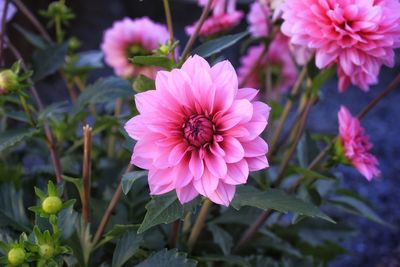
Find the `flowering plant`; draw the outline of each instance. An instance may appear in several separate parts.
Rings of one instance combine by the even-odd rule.
[[[354,233],[344,214],[350,213],[389,227],[388,223],[370,208],[365,198],[344,187],[340,166],[351,166],[373,186],[374,181],[383,178],[375,152],[361,121],[387,95],[400,86],[400,74],[380,93],[354,117],[344,105],[337,111],[336,132],[325,135],[306,126],[316,103],[326,103],[321,90],[329,81],[344,96],[351,85],[367,93],[370,86],[378,83],[378,75],[383,66],[395,66],[395,50],[400,44],[400,2],[396,0],[258,0],[239,6],[235,0],[198,0],[198,7],[202,12],[198,20],[180,30],[190,36],[186,42],[174,35],[173,11],[168,0],[162,0],[166,24],[144,17],[136,18],[122,17],[105,30],[97,50],[84,51],[85,44],[68,33],[68,27],[79,15],[63,0],[51,2],[45,11],[33,12],[20,0],[0,0],[1,29],[0,38],[0,152],[0,249],[2,266],[323,266],[345,252],[341,244]],[[242,55],[237,63],[225,53],[229,50]],[[24,18],[26,23],[18,24],[13,21],[13,16]],[[34,50],[31,55],[22,50],[27,45]],[[40,23],[39,17],[47,22],[48,30]],[[65,88],[70,97],[59,96]],[[238,31],[247,22],[247,30]],[[110,68],[106,74],[104,62]],[[54,79],[58,82],[46,88]]]

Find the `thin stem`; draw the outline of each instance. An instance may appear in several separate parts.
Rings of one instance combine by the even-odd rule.
[[[92,135],[92,128],[88,125],[83,126],[84,145],[83,162],[82,174],[84,194],[82,201],[83,218],[86,223],[90,223],[90,202],[91,180],[91,157]]]
[[[28,105],[24,96],[20,94],[19,97],[21,104],[25,112],[28,117],[29,122],[32,127],[35,127],[35,121],[32,115],[32,113]]]
[[[1,26],[2,26],[0,30],[0,66],[2,66],[4,61],[3,58],[4,39],[6,28],[6,20],[8,9],[9,4],[9,0],[4,0],[3,7],[3,12],[1,18]]]
[[[245,244],[247,244],[258,231],[259,229],[264,223],[267,219],[272,213],[273,211],[270,209],[261,214],[253,224],[248,228],[239,241],[236,246],[233,250],[233,254],[237,254],[244,248]]]
[[[103,216],[94,237],[93,242],[96,246],[97,243],[100,239],[111,216],[112,212],[117,204],[120,198],[122,191],[122,186],[121,182],[120,182]],[[129,164],[128,168],[127,168],[125,173],[131,172],[133,170],[134,166],[134,165]]]
[[[169,0],[163,0],[165,15],[168,29],[170,37],[170,40],[171,46],[174,42],[174,36],[172,18],[171,11],[169,3]],[[175,61],[175,48],[172,52],[172,56]]]
[[[208,199],[206,199],[203,204],[200,210],[199,214],[195,223],[193,227],[190,235],[188,241],[188,245],[190,251],[194,246],[203,227],[204,227],[206,216],[207,218],[208,211],[211,206],[212,206],[212,202]]]
[[[211,5],[213,1],[214,0],[208,0],[207,4],[206,5],[203,9],[202,13],[199,20],[197,24],[194,32],[190,37],[184,49],[182,54],[181,61],[182,62],[186,59],[190,51],[198,36],[202,26],[209,13],[211,9]]]
[[[285,105],[282,113],[279,120],[276,128],[270,142],[270,146],[269,155],[273,155],[275,152],[280,135],[282,130],[290,111],[291,110],[294,103],[294,100],[298,93],[301,87],[303,81],[306,76],[307,72],[307,68],[303,67],[302,71],[301,71],[295,84]]]
[[[316,97],[311,97],[307,104],[303,113],[297,130],[295,136],[294,134],[293,140],[291,146],[285,155],[283,161],[280,166],[276,181],[274,183],[274,187],[278,187],[281,183],[283,180],[285,172],[293,155],[295,151],[306,126],[306,123],[310,112],[312,107],[316,100]]]
[[[177,242],[179,231],[180,224],[181,224],[179,219],[172,224],[171,229],[171,230],[168,242],[169,246],[171,249],[176,247],[177,243]]]
[[[398,74],[387,87],[387,88],[370,102],[357,116],[360,120],[361,119],[387,95],[394,90],[399,87],[400,83],[400,74]]]
[[[52,42],[51,38],[44,27],[41,24],[36,18],[34,14],[29,10],[21,0],[13,0],[14,3],[17,7],[20,12],[25,15],[32,24],[40,33],[47,41]]]
[[[115,133],[116,134],[118,130],[118,127],[114,126],[111,130],[111,134],[108,145],[107,153],[108,157],[113,157],[113,156],[115,149],[116,137]],[[118,98],[115,103],[115,108],[114,115],[117,119],[120,114],[122,109],[123,102],[123,100],[122,98]]]
[[[55,19],[55,28],[57,43],[61,44],[60,43],[63,41],[63,33],[61,23],[61,18],[60,16],[56,16]]]
[[[58,183],[62,181],[62,172],[60,160],[54,141],[53,135],[47,120],[46,118],[44,121],[44,131],[46,136],[46,140],[50,153],[55,173],[56,179]],[[44,107],[42,102],[39,96],[32,80],[28,78],[28,83],[29,83],[32,96],[38,107],[39,112],[43,111]],[[21,65],[25,72],[29,70],[23,60],[22,56],[13,44],[6,38],[8,46],[16,58],[21,61]]]

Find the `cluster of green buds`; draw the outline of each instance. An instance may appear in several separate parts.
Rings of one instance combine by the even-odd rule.
[[[15,266],[26,267],[31,266],[30,263],[35,263],[35,266],[42,267],[57,267],[63,265],[63,255],[70,254],[72,249],[61,244],[61,232],[58,226],[58,215],[63,209],[70,208],[74,204],[75,200],[71,200],[64,202],[60,199],[63,193],[63,185],[57,187],[49,180],[47,187],[47,194],[41,190],[35,187],[35,192],[40,200],[40,205],[29,208],[38,216],[47,218],[49,222],[49,229],[41,231],[39,227],[35,225],[32,233],[28,236],[23,232],[17,242],[11,243],[0,242],[0,247],[5,256],[0,257],[0,266],[10,267]]]
[[[44,10],[40,11],[40,14],[45,17],[49,19],[48,25],[46,26],[50,27],[55,26],[57,37],[57,41],[60,42],[64,39],[64,33],[62,30],[62,25],[68,25],[70,20],[72,20],[75,16],[71,9],[66,6],[64,0],[61,0],[50,3],[47,9],[48,10]]]
[[[21,73],[21,64],[18,60],[18,62],[14,63],[10,69],[6,69],[0,70],[0,94],[1,94],[18,91],[27,87],[28,85],[26,81],[32,74],[32,72]]]

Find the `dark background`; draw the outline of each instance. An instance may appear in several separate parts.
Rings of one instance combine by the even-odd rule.
[[[400,243],[400,210],[399,206],[400,196],[400,119],[400,88],[389,95],[370,113],[366,116],[362,123],[375,146],[372,150],[379,160],[382,173],[381,179],[368,182],[357,172],[351,168],[340,168],[344,173],[345,187],[355,191],[371,201],[373,209],[387,222],[398,228],[394,230],[356,217],[348,217],[348,221],[359,230],[359,235],[342,244],[350,253],[340,257],[329,266],[335,267],[350,266],[400,266],[400,261],[394,265],[389,265],[389,260],[395,256],[399,257],[400,252],[394,252]],[[67,4],[72,8],[76,15],[76,19],[72,21],[68,31],[68,35],[78,37],[82,42],[81,51],[98,49],[102,39],[103,31],[112,25],[113,21],[118,20],[126,16],[133,17],[147,16],[156,21],[164,22],[164,12],[161,0],[66,0]],[[392,69],[383,68],[380,77],[380,84],[371,88],[369,93],[365,93],[354,87],[341,94],[337,90],[337,81],[332,81],[322,91],[322,98],[311,114],[308,127],[315,131],[334,134],[337,132],[337,115],[340,105],[346,105],[354,115],[359,111],[391,81],[395,75],[399,73],[399,53],[397,53],[396,67]],[[184,44],[188,38],[183,32],[183,27],[194,22],[199,17],[201,10],[194,1],[184,0],[170,0],[171,4],[175,35]],[[58,77],[52,77],[38,86],[43,99],[47,102],[69,97],[66,89]],[[32,48],[10,27],[10,37],[18,48],[29,58]],[[40,0],[24,1],[36,14],[38,9],[45,9],[50,1]],[[233,63],[237,65],[239,53],[237,49],[232,49],[225,54]],[[13,21],[29,28],[29,23],[18,13]],[[99,75],[112,73],[109,69],[94,72],[92,79]],[[248,8],[247,1],[242,1],[239,8],[247,12]],[[236,30],[240,31],[246,28],[245,19]]]

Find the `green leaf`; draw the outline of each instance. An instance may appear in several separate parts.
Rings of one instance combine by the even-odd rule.
[[[34,68],[34,74],[32,78],[34,81],[38,81],[54,73],[59,69],[60,69],[64,62],[65,57],[67,54],[68,47],[68,43],[66,42],[59,45],[50,45],[45,48],[39,50],[34,53],[32,59]]]
[[[110,103],[121,97],[124,98],[131,96],[133,96],[132,88],[128,81],[115,77],[110,77],[106,78],[102,78],[98,80],[93,84],[87,87],[84,92],[80,94],[72,110],[72,114],[75,115],[79,112],[83,110],[87,105],[92,104]]]
[[[26,215],[25,210],[23,203],[22,192],[15,189],[12,185],[8,184],[2,184],[0,187],[0,226],[10,226],[21,231],[30,231],[28,219]]]
[[[134,81],[133,83],[133,87],[136,92],[144,92],[155,88],[155,81],[149,78],[144,75],[140,74]]]
[[[235,197],[231,204],[235,209],[239,209],[243,206],[250,206],[259,208],[263,210],[273,209],[284,213],[288,212],[292,212],[311,217],[316,217],[335,223],[330,217],[325,214],[317,207],[311,204],[307,203],[300,199],[293,196],[289,195],[282,191],[277,189],[268,189],[265,191],[261,191],[253,187],[249,186],[238,186],[236,192]]]
[[[61,109],[65,109],[68,104],[68,101],[64,101],[60,102],[54,103],[48,106],[41,112],[40,113],[38,117],[39,121],[42,121],[47,118],[52,116],[56,113],[59,113]]]
[[[34,33],[23,28],[17,24],[15,24],[13,25],[16,30],[24,36],[27,41],[37,48],[44,49],[49,45],[49,44],[50,43],[40,36]]]
[[[143,239],[143,237],[132,232],[128,232],[119,240],[114,251],[113,256],[112,263],[112,267],[120,267],[124,264],[133,256],[138,252],[140,244],[142,243]]]
[[[4,150],[9,148],[33,136],[38,131],[35,129],[14,129],[12,130],[5,131],[1,133],[0,134],[0,152],[4,151]]]
[[[131,60],[134,64],[148,66],[156,66],[161,67],[167,70],[171,70],[172,69],[174,65],[173,61],[169,58],[165,56],[151,55],[147,56],[136,56],[131,59]]]
[[[61,230],[61,234],[63,238],[64,239],[68,239],[73,233],[78,217],[78,213],[73,210],[73,206],[61,210],[57,216],[57,227]]]
[[[313,78],[312,83],[312,91],[314,95],[317,95],[320,89],[328,80],[332,78],[336,71],[336,66],[334,65],[321,71]]]
[[[178,200],[175,192],[171,192],[160,196],[153,197],[151,201],[145,206],[147,211],[144,219],[138,230],[138,233],[142,233],[152,227],[161,224],[167,224],[184,217],[185,212],[189,212],[184,207]],[[191,204],[197,201],[196,199],[191,202],[185,205],[185,207],[190,207],[190,209],[194,209],[195,205]]]
[[[65,242],[73,249],[73,254],[76,258],[79,264],[77,266],[87,267],[89,264],[90,255],[93,247],[92,238],[90,231],[90,224],[86,224],[82,218],[81,218],[76,221],[75,226],[75,231],[71,237]]]
[[[209,224],[207,228],[212,233],[214,242],[215,243],[220,247],[223,252],[224,255],[229,255],[231,251],[233,244],[233,239],[230,234],[220,227],[215,224]]]
[[[233,45],[248,35],[248,32],[243,32],[238,34],[226,35],[224,36],[207,42],[194,49],[191,53],[192,55],[196,54],[203,57],[208,57],[222,51],[223,50]]]
[[[333,177],[331,177],[314,171],[299,167],[293,167],[294,171],[295,171],[300,174],[306,178],[317,179],[336,179]]]
[[[335,206],[339,207],[348,212],[357,215],[364,217],[374,222],[390,227],[391,225],[381,219],[379,215],[374,212],[370,207],[360,200],[356,198],[350,196],[346,196],[345,195],[341,196],[335,196],[330,198],[329,201],[330,203],[335,204]]]
[[[312,138],[309,132],[305,132],[302,136],[297,147],[297,156],[301,167],[306,168],[319,153],[319,149],[316,143]]]
[[[196,261],[191,259],[187,259],[185,253],[179,253],[177,249],[169,250],[163,249],[165,250],[160,251],[146,259],[146,260],[135,266],[138,267],[163,267],[167,266],[180,267],[193,267],[197,266],[197,262]]]
[[[122,180],[122,189],[124,193],[124,194],[128,194],[132,187],[136,180],[137,181],[139,179],[144,177],[147,176],[148,172],[146,171],[132,171],[134,172],[130,172],[123,175]]]
[[[82,198],[84,191],[83,184],[83,180],[78,178],[73,178],[68,176],[62,175],[62,177],[64,181],[72,183],[76,188],[78,192],[81,197]]]
[[[139,225],[134,225],[132,224],[128,225],[124,225],[116,224],[118,225],[113,225],[113,227],[110,231],[105,234],[103,239],[97,243],[94,249],[95,250],[103,245],[108,242],[117,238],[121,236],[129,231],[135,230],[136,232],[139,227]]]

